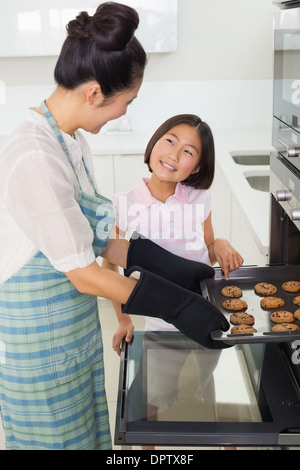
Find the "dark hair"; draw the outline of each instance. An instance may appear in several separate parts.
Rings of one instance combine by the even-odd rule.
[[[139,23],[138,13],[133,8],[114,2],[107,2],[100,5],[92,17],[86,12],[82,12],[67,25],[68,36],[64,43],[54,71],[54,76],[57,84],[67,89],[72,89],[91,80],[95,80],[100,84],[103,95],[108,98],[119,92],[133,88],[138,80],[143,78],[144,71],[147,61],[146,53],[140,43],[134,35]]]
[[[182,184],[193,187],[197,189],[209,189],[214,179],[215,165],[215,149],[213,136],[210,128],[207,123],[203,122],[198,116],[189,114],[183,114],[172,117],[166,121],[159,127],[151,138],[146,148],[144,161],[148,166],[150,172],[152,172],[150,165],[150,158],[153,148],[158,141],[174,127],[180,124],[186,124],[191,126],[197,130],[199,135],[202,147],[202,150],[200,158],[200,171],[189,176],[186,180],[182,181]]]

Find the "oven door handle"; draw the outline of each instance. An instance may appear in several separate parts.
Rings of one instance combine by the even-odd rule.
[[[278,138],[278,142],[285,147],[287,154],[288,158],[300,157],[300,147],[291,147],[282,140],[283,139]]]
[[[283,446],[299,446],[300,442],[300,428],[298,427],[293,427],[284,430],[279,434],[278,439],[278,445]]]

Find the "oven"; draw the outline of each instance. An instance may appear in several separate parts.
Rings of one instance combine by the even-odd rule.
[[[273,138],[273,145],[277,151],[281,153],[285,159],[300,171],[300,1],[294,1],[280,2],[276,1],[277,8],[274,13],[274,115]]]
[[[277,7],[274,13],[274,88],[273,111],[273,146],[276,151],[271,157],[270,167],[271,171],[271,240],[270,264],[278,263],[289,264],[299,263],[300,257],[299,238],[298,233],[300,229],[300,190],[299,186],[300,170],[300,0],[274,2]]]
[[[260,298],[254,291],[254,285],[261,281],[270,282],[277,286],[279,296],[284,298],[286,310],[295,311],[294,298],[300,294],[283,292],[282,283],[291,280],[300,281],[300,1],[274,2],[274,100],[273,151],[270,157],[270,250],[269,265],[260,267],[253,266],[243,267],[231,274],[230,283],[239,285],[243,291],[243,297],[248,303],[248,312],[255,316],[257,331],[248,335],[235,335],[218,331],[213,333],[214,339],[231,343],[232,347],[220,351],[206,350],[178,332],[135,332],[133,342],[122,346],[115,434],[115,444],[122,446],[140,445],[198,447],[226,446],[300,448],[300,331],[274,333],[269,313],[260,308]],[[201,284],[202,294],[206,297],[228,316],[222,308],[221,288],[226,284],[221,270],[216,268],[215,278]]]

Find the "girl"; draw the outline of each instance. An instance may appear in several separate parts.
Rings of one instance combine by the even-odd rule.
[[[215,165],[214,140],[209,126],[195,115],[184,114],[170,118],[159,127],[150,140],[146,148],[144,160],[151,173],[151,178],[140,180],[131,191],[113,196],[119,233],[130,237],[137,232],[177,255],[211,265],[218,262],[223,270],[225,278],[228,279],[228,273],[243,265],[243,258],[225,239],[215,239],[212,222],[210,187],[213,181]],[[119,353],[122,339],[126,336],[126,342],[132,339],[133,326],[129,317],[120,314],[120,306],[114,304],[120,324],[113,340],[113,348]],[[158,318],[146,317],[146,330],[175,329],[172,325]],[[111,269],[117,269],[105,261],[105,266]]]
[[[127,105],[136,98],[142,82],[147,56],[134,34],[139,22],[137,12],[122,4],[106,2],[97,9],[93,17],[83,12],[67,26],[68,35],[55,68],[56,89],[40,107],[28,110],[27,116],[8,140],[0,153],[0,352],[0,404],[7,449],[40,450],[49,449],[90,450],[111,448],[108,414],[104,384],[102,339],[97,307],[97,295],[126,304],[126,311],[145,313],[152,300],[145,300],[144,293],[150,282],[154,291],[165,292],[165,282],[181,304],[182,318],[195,317],[204,301],[201,297],[174,283],[173,273],[161,273],[170,281],[143,269],[143,255],[138,257],[141,276],[138,281],[101,268],[95,260],[100,255],[120,266],[130,268],[128,241],[110,238],[115,219],[112,202],[99,195],[94,183],[91,156],[86,142],[78,130],[82,128],[88,132],[97,133],[106,122],[126,114]],[[210,342],[210,330],[229,327],[224,316],[205,301],[204,310],[210,317],[200,316],[204,327],[188,334],[198,341]],[[208,272],[198,263],[194,268],[194,281]],[[172,305],[167,305],[169,296],[161,295],[165,299],[163,316],[168,311],[168,319],[172,321]],[[194,303],[188,306],[182,301],[190,296]],[[160,268],[152,266],[154,273]]]

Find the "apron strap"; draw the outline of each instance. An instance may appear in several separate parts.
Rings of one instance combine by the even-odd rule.
[[[79,185],[81,192],[82,189],[78,175],[75,168],[69,152],[60,130],[53,116],[46,105],[46,101],[42,101],[40,106],[51,127],[61,146],[71,165],[74,172]],[[84,166],[86,172],[89,180],[94,190],[95,194],[98,194],[92,177],[88,169],[82,154],[82,159]],[[75,134],[74,137],[76,139]]]

